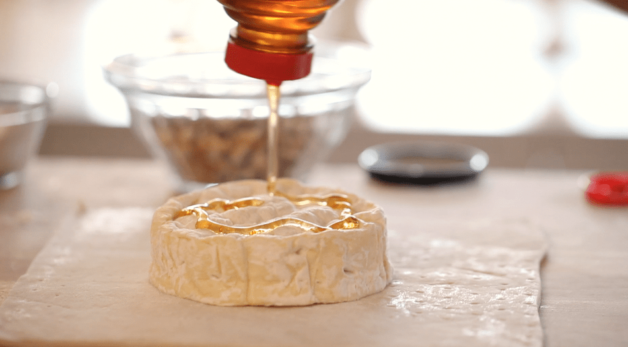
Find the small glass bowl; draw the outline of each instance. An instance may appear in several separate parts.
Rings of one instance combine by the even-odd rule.
[[[190,191],[210,184],[234,180],[256,178],[263,179],[266,175],[267,118],[269,113],[265,82],[240,75],[228,69],[224,62],[224,52],[205,53],[177,53],[151,56],[127,55],[119,57],[104,68],[105,78],[123,93],[130,110],[132,128],[144,141],[154,155],[168,163],[174,174],[176,187],[181,191]],[[325,158],[344,138],[354,116],[355,93],[370,79],[370,70],[358,59],[359,49],[326,46],[315,54],[311,76],[297,81],[287,81],[282,84],[279,114],[279,176],[303,179],[313,166]]]
[[[0,190],[13,188],[23,180],[23,173],[29,158],[38,150],[45,128],[50,108],[50,97],[46,87],[16,82],[0,81]],[[57,85],[50,85],[49,89],[54,89]]]

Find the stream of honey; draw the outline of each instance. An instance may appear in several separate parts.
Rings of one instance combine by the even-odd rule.
[[[175,217],[175,219],[181,217],[194,214],[197,219],[195,226],[198,229],[207,229],[216,233],[225,234],[238,233],[248,235],[252,235],[271,231],[282,226],[295,226],[300,228],[305,231],[315,232],[316,233],[333,229],[342,230],[355,229],[360,227],[360,220],[352,215],[352,211],[350,202],[347,196],[340,194],[333,194],[321,197],[305,195],[301,196],[289,196],[276,191],[276,196],[280,196],[286,198],[298,206],[311,205],[327,206],[340,211],[341,219],[333,221],[325,226],[320,225],[297,218],[287,217],[282,217],[274,219],[264,223],[244,227],[230,226],[214,222],[210,220],[208,211],[212,210],[220,212],[254,206],[260,206],[264,204],[264,200],[254,197],[250,197],[234,200],[218,199],[214,199],[206,203],[190,206],[181,210]]]
[[[276,184],[278,173],[278,118],[278,111],[280,95],[280,90],[279,86],[267,83],[267,96],[270,110],[268,122],[268,135],[267,144],[268,148],[267,157],[267,190],[269,195],[272,196],[275,194]]]
[[[270,112],[268,122],[268,144],[267,193],[271,196],[284,197],[297,206],[304,206],[313,205],[326,206],[338,211],[341,218],[333,221],[326,225],[320,225],[297,218],[289,217],[280,217],[267,222],[250,226],[231,226],[211,221],[209,211],[221,212],[249,207],[256,207],[265,204],[263,199],[252,197],[242,198],[237,200],[215,199],[208,202],[187,207],[178,212],[174,219],[193,214],[197,219],[195,229],[207,229],[220,234],[226,234],[237,233],[247,235],[251,235],[268,232],[283,226],[294,226],[303,230],[317,233],[333,229],[340,230],[358,229],[361,225],[361,221],[354,216],[350,200],[348,196],[341,194],[331,194],[324,196],[303,195],[291,196],[276,190],[276,185],[278,174],[278,111],[280,95],[280,89],[278,85],[267,84],[267,95]]]

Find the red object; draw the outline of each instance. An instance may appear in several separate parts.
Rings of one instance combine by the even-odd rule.
[[[229,40],[226,53],[225,61],[229,67],[234,71],[247,76],[267,81],[269,84],[280,85],[282,81],[299,79],[305,77],[310,73],[313,54],[311,52],[302,54],[283,54],[263,52],[242,47]]]
[[[590,178],[590,183],[588,186],[585,194],[589,202],[608,205],[628,205],[628,172],[622,172],[620,173],[602,173],[594,175]]]

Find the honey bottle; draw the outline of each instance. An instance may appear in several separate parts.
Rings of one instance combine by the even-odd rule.
[[[218,0],[224,7],[228,15],[239,24],[231,31],[225,58],[227,65],[234,71],[247,76],[264,80],[269,84],[279,86],[282,81],[299,79],[308,75],[311,70],[313,41],[309,35],[309,30],[317,26],[323,19],[328,9],[340,0]]]

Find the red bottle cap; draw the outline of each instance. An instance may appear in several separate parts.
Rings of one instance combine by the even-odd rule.
[[[590,178],[590,182],[585,193],[588,200],[593,203],[609,205],[628,205],[628,173],[624,172],[618,173],[602,173],[594,175]]]
[[[234,71],[247,76],[267,81],[267,83],[275,85],[280,85],[282,81],[299,79],[305,77],[310,73],[313,54],[311,52],[300,54],[285,54],[262,52],[242,47],[229,40],[226,52],[225,63]]]

